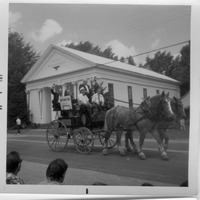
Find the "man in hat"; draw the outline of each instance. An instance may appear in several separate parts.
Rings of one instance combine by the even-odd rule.
[[[89,102],[89,100],[86,94],[85,88],[84,87],[80,87],[80,94],[78,96],[78,100],[80,107],[85,108],[86,108],[86,109],[88,113],[89,118],[91,119],[92,115],[92,106]]]
[[[101,88],[98,88],[96,93],[92,96],[92,100],[93,106],[97,108],[98,110],[102,110],[102,108],[104,105],[104,98],[102,94],[101,93]]]

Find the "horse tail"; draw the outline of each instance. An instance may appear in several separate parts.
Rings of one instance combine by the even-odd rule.
[[[104,130],[105,132],[108,131],[108,125],[109,127],[110,129],[112,125],[111,125],[113,122],[113,117],[112,116],[114,111],[115,113],[115,108],[111,108],[111,109],[107,111],[105,115],[104,126]],[[109,126],[108,124],[109,122]]]

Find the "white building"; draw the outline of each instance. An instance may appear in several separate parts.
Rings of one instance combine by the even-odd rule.
[[[137,107],[145,96],[153,96],[165,90],[165,92],[170,92],[170,97],[174,96],[180,98],[179,82],[173,79],[155,72],[133,66],[116,61],[86,53],[72,49],[51,44],[31,69],[21,81],[26,84],[27,98],[29,109],[32,114],[32,122],[41,124],[48,123],[55,118],[55,112],[52,111],[52,96],[50,90],[53,84],[59,85],[63,90],[70,86],[74,92],[74,98],[76,98],[79,92],[78,89],[79,84],[81,84],[83,79],[91,80],[95,77],[104,82],[103,86],[106,87],[105,92],[110,91],[115,99],[121,101],[115,101],[115,105],[122,105],[128,107],[131,102]]]

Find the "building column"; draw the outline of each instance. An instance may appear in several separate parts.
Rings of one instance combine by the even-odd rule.
[[[40,117],[42,120],[42,116],[43,102],[43,88],[38,88],[38,93],[39,101],[40,113]]]
[[[25,90],[26,94],[27,104],[27,109],[29,112],[30,108],[30,90]]]

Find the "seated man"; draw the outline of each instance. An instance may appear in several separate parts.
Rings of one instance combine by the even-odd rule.
[[[98,110],[102,110],[102,108],[104,105],[104,98],[102,94],[101,93],[101,88],[98,88],[97,90],[97,94],[96,92],[92,97],[92,100],[93,106],[97,108]]]
[[[88,113],[89,118],[91,119],[92,115],[92,109],[91,111],[92,106],[89,102],[89,100],[85,93],[85,90],[82,86],[80,89],[80,93],[78,97],[78,101],[80,106],[80,108],[86,108],[86,109]]]
[[[24,182],[21,178],[20,179],[17,175],[21,169],[21,165],[22,159],[20,157],[19,153],[14,151],[13,151],[8,154],[7,155],[7,160],[6,173],[7,171],[6,176],[6,183],[9,184],[24,184]]]

